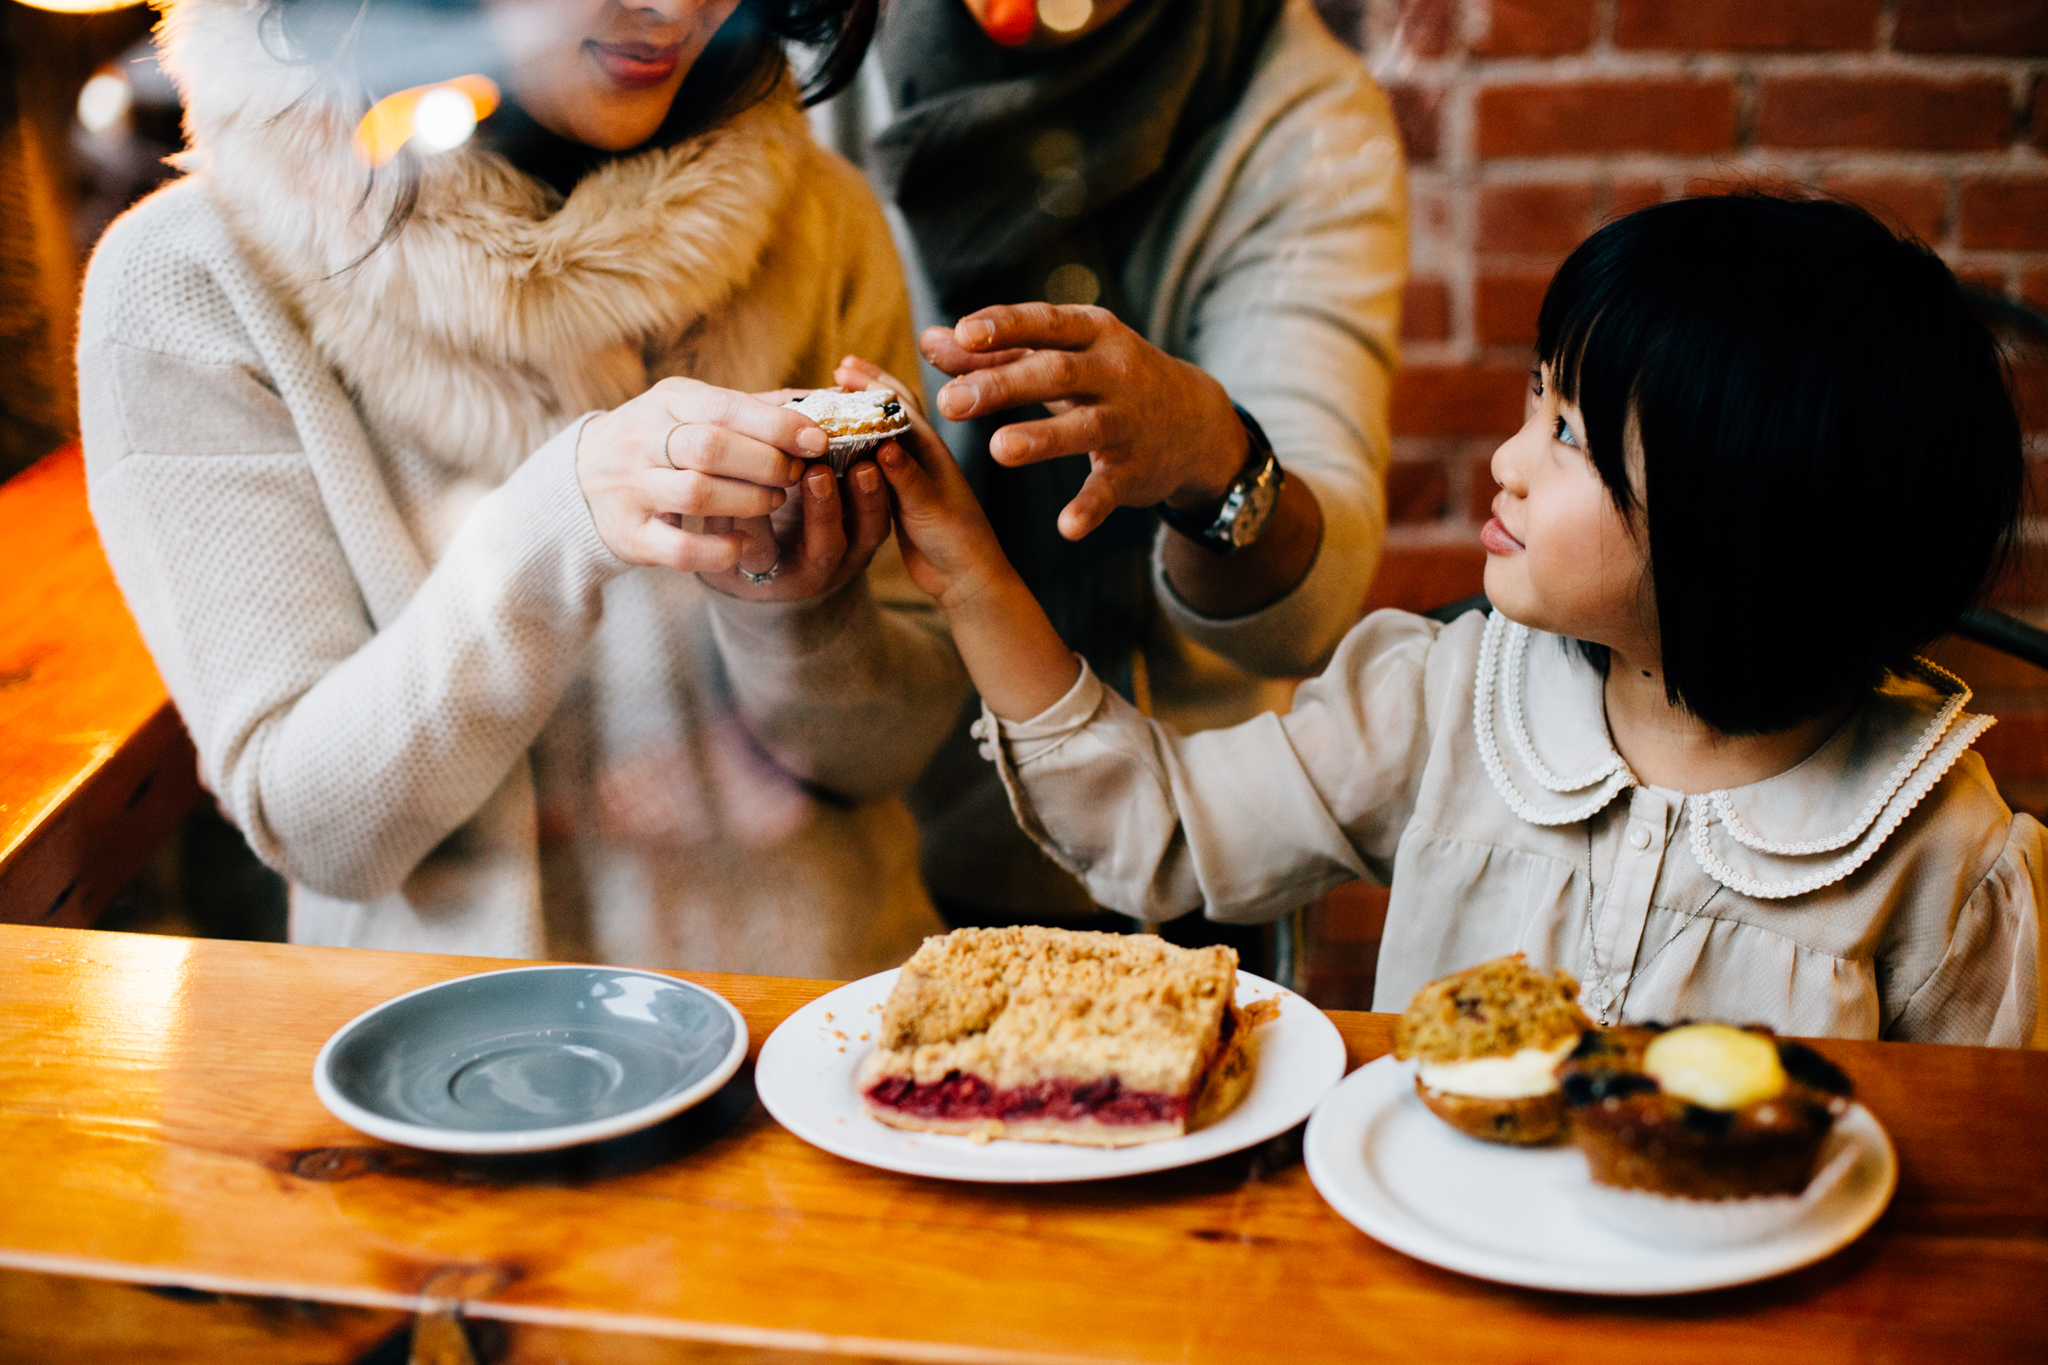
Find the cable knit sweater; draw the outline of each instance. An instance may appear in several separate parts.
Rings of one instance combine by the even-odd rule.
[[[292,881],[295,941],[807,975],[852,975],[896,962],[937,924],[916,882],[913,828],[889,793],[916,775],[965,688],[944,632],[912,606],[879,607],[862,581],[808,605],[739,604],[686,576],[623,565],[598,538],[574,474],[579,415],[620,404],[669,374],[750,391],[826,382],[838,356],[855,350],[907,373],[913,362],[906,300],[885,225],[855,172],[813,144],[787,90],[692,141],[610,162],[566,198],[478,146],[422,160],[417,213],[395,240],[363,259],[389,212],[392,176],[364,184],[348,138],[361,109],[265,51],[248,0],[180,0],[168,17],[169,62],[187,96],[191,176],[149,198],[109,230],[88,273],[79,344],[82,423],[93,507],[111,563],[200,752],[202,776],[263,858]],[[822,676],[845,683],[790,726],[752,725],[736,694],[778,702]]]

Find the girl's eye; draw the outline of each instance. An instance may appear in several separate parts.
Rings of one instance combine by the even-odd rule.
[[[1575,447],[1579,445],[1578,439],[1571,429],[1563,416],[1559,416],[1555,419],[1553,437],[1562,444]]]

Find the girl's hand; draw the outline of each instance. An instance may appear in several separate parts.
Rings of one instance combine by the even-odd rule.
[[[903,403],[913,429],[905,442],[888,442],[876,456],[895,496],[896,518],[905,565],[914,583],[945,606],[982,588],[995,578],[1013,573],[978,502],[946,447],[925,419],[908,386],[866,360],[849,356],[839,366],[834,380],[847,389],[883,388],[895,392]]]
[[[619,408],[591,420],[582,430],[576,454],[577,477],[601,540],[626,563],[723,574],[742,565],[761,573],[771,566],[765,518],[788,502],[787,490],[805,471],[799,455],[823,455],[829,441],[824,431],[804,416],[757,397],[681,378],[667,378]],[[733,519],[763,519],[752,531],[734,527]]]
[[[877,457],[895,498],[896,520],[906,568],[919,588],[936,598],[948,617],[954,641],[985,704],[999,717],[1022,720],[1038,714],[1062,698],[1074,685],[1081,668],[1002,551],[983,510],[945,445],[925,420],[908,387],[871,364],[850,356],[839,368],[838,383],[851,389],[859,378],[896,392],[909,411],[912,430],[907,445],[893,441],[883,445]]]

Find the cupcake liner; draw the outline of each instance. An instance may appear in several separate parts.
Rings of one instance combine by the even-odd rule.
[[[1786,1229],[1824,1199],[1841,1183],[1858,1159],[1861,1148],[1837,1128],[1822,1147],[1820,1168],[1800,1194],[1716,1200],[1686,1198],[1593,1183],[1582,1194],[1587,1215],[1610,1229],[1640,1240],[1668,1247],[1715,1248],[1762,1240]]]
[[[911,428],[907,420],[894,430],[830,438],[826,455],[817,458],[828,463],[835,475],[843,477],[852,464],[862,458],[873,455],[884,443],[906,436]]]

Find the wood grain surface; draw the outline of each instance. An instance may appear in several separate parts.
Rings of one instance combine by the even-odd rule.
[[[1074,1187],[988,1187],[921,1180],[848,1164],[780,1130],[755,1103],[748,1069],[712,1101],[647,1133],[568,1153],[482,1160],[404,1151],[360,1136],[323,1111],[308,1080],[316,1049],[334,1029],[377,1001],[427,982],[508,964],[493,961],[0,926],[0,1140],[10,1174],[0,1228],[0,1342],[37,1342],[21,1359],[121,1358],[88,1343],[95,1311],[60,1311],[127,1295],[133,1334],[241,1333],[232,1340],[305,1340],[305,1349],[244,1359],[345,1359],[414,1312],[453,1305],[498,1335],[489,1359],[1114,1361],[1531,1360],[2048,1360],[2048,1055],[1892,1044],[1826,1043],[1898,1144],[1902,1181],[1892,1208],[1869,1235],[1822,1264],[1752,1287],[1650,1301],[1545,1294],[1472,1281],[1385,1250],[1329,1212],[1305,1177],[1295,1136],[1182,1171]],[[684,974],[725,994],[746,1014],[754,1042],[830,983]],[[1337,1014],[1354,1066],[1390,1046],[1390,1016]],[[564,1344],[610,1339],[594,1354]]]
[[[112,577],[88,510],[82,454],[72,445],[0,486],[0,922],[63,925],[89,925],[198,797],[194,751]]]

